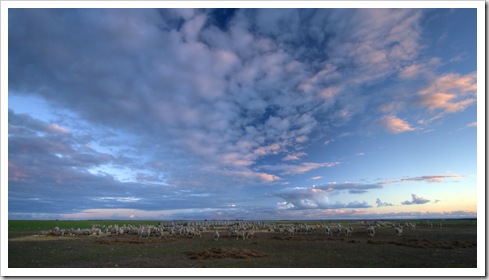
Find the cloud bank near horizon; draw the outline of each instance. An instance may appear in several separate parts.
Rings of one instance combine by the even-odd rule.
[[[202,212],[247,213],[250,201],[274,197],[274,201],[255,207],[273,217],[278,211],[299,210],[370,209],[376,200],[367,201],[360,196],[383,188],[383,184],[348,183],[328,184],[321,182],[315,188],[303,188],[299,181],[327,179],[335,180],[331,174],[353,161],[345,156],[316,156],[318,152],[345,135],[361,138],[371,134],[386,137],[411,135],[432,129],[433,123],[468,110],[476,103],[477,80],[475,70],[461,72],[440,70],[446,61],[434,55],[428,57],[424,52],[426,43],[424,22],[431,11],[422,9],[11,9],[9,13],[9,99],[8,118],[9,152],[8,163],[9,185],[9,212],[90,213],[88,209],[133,209],[154,213],[179,209],[208,209]],[[444,182],[448,179],[464,179],[464,175],[407,176],[394,182]],[[422,204],[422,198],[414,198],[402,204]],[[337,194],[353,195],[359,198],[341,197]]]

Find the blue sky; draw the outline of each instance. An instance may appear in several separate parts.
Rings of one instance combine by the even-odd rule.
[[[8,9],[8,219],[333,219],[452,218],[477,217],[477,9],[278,9]]]

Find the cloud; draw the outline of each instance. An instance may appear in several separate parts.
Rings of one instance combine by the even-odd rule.
[[[54,123],[49,123],[39,120],[35,119],[31,116],[27,114],[16,114],[13,110],[9,109],[8,111],[9,125],[9,131],[16,132],[20,129],[25,128],[24,132],[33,132],[46,134],[61,135],[69,136],[70,132],[68,129],[63,127],[58,124]]]
[[[442,182],[446,180],[444,179],[457,178],[462,178],[464,177],[456,174],[452,174],[454,175],[435,175],[427,176],[413,177],[409,177],[401,179],[400,182],[418,181],[435,182]]]
[[[218,167],[252,167],[269,155],[281,155],[284,160],[299,160],[302,154],[298,152],[309,140],[311,135],[318,127],[317,118],[326,112],[345,123],[359,112],[362,104],[352,104],[352,95],[342,95],[343,90],[352,80],[363,81],[376,80],[364,75],[365,71],[353,67],[352,77],[346,80],[339,70],[351,61],[371,70],[382,69],[378,76],[386,75],[389,64],[381,50],[395,43],[402,47],[389,47],[388,50],[409,58],[416,47],[416,36],[406,38],[390,33],[389,38],[379,41],[383,36],[374,27],[384,26],[393,33],[395,29],[415,36],[417,13],[413,10],[392,10],[384,14],[383,10],[356,10],[351,12],[363,21],[343,21],[350,11],[306,9],[250,9],[234,10],[224,17],[224,25],[220,24],[218,9],[210,11],[189,9],[155,10],[147,9],[139,11],[111,9],[76,10],[60,11],[54,9],[12,11],[9,41],[15,50],[8,55],[12,62],[9,84],[16,92],[41,96],[54,106],[67,108],[88,122],[107,127],[118,127],[118,134],[127,133],[140,136],[142,141],[154,147],[159,145],[178,152],[181,156],[207,162]],[[336,44],[351,46],[351,42],[361,42],[362,52],[342,52],[337,61],[326,61],[331,55],[320,55],[324,46],[330,44],[333,51]],[[331,23],[338,24],[346,30],[355,30],[355,36],[336,28],[330,28]],[[80,50],[78,46],[87,41],[102,42]],[[38,48],[32,48],[22,43],[28,38]],[[299,49],[296,42],[303,40],[308,43]],[[309,95],[296,94],[298,88]],[[287,26],[290,31],[284,34],[282,26]],[[71,35],[74,29],[79,30],[77,36]],[[69,21],[63,14],[70,13]],[[23,65],[32,65],[27,70]],[[316,167],[309,165],[304,170]]]
[[[368,192],[368,190],[373,189],[380,189],[383,187],[379,184],[371,184],[349,183],[331,183],[333,184],[328,184],[317,186],[316,187],[316,188],[324,190],[327,192],[332,193],[336,193],[336,192],[345,190],[352,194],[359,194]]]
[[[426,107],[431,111],[440,111],[443,113],[453,113],[464,110],[469,106],[476,102],[477,81],[476,72],[473,72],[463,76],[458,74],[450,73],[439,76],[432,80],[428,86],[419,92],[419,101],[420,105]]]
[[[430,202],[430,200],[426,199],[416,195],[417,194],[412,194],[412,199],[411,201],[407,201],[407,200],[401,203],[401,204],[405,205],[420,204],[424,204]]]
[[[391,133],[398,134],[403,133],[409,131],[413,131],[415,130],[410,124],[403,120],[395,116],[388,116],[383,118],[380,122],[384,129]]]
[[[340,162],[330,162],[318,163],[309,162],[305,162],[295,165],[288,164],[272,165],[263,165],[259,167],[262,169],[279,172],[280,174],[287,175],[293,175],[306,173],[313,170],[324,167],[332,167],[336,165],[340,164]]]
[[[354,202],[350,202],[344,207],[342,208],[371,208],[372,206],[368,204],[368,203],[364,201],[362,202],[356,201],[352,201]]]
[[[468,123],[467,127],[477,127],[477,122],[473,122],[469,124]]]
[[[295,153],[289,154],[281,160],[286,161],[295,161],[300,160],[300,158],[308,154],[304,152],[299,152]]]
[[[394,111],[412,104],[406,95],[389,95],[371,90],[388,79],[399,76],[404,79],[421,77],[436,64],[434,60],[419,60],[423,10],[415,9],[241,9],[231,10],[209,9],[12,9],[9,13],[9,96],[35,97],[44,100],[56,117],[48,121],[40,119],[34,107],[29,114],[20,114],[13,104],[9,104],[9,206],[19,214],[22,207],[38,208],[40,213],[48,213],[68,207],[76,200],[76,209],[122,208],[136,197],[144,211],[175,207],[181,204],[210,208],[207,201],[197,200],[188,194],[211,194],[219,201],[248,188],[270,187],[289,181],[288,177],[342,164],[326,158],[316,162],[303,160],[317,143],[329,144],[345,135],[353,135],[378,117],[380,104],[386,104],[381,125],[392,134],[416,130],[408,122],[397,117]],[[421,91],[416,104],[434,111],[453,111],[470,105],[476,76],[452,74],[436,77]],[[364,202],[334,203],[326,201],[327,196],[342,191],[357,195],[382,186],[378,184],[338,184],[318,187],[314,196],[295,201],[294,207],[368,207]],[[169,201],[162,207],[160,200]]]
[[[394,206],[393,204],[385,202],[383,202],[378,198],[377,197],[376,204],[377,202],[377,207],[383,207],[390,206]]]
[[[315,177],[311,177],[310,180],[318,180],[324,178],[321,176],[313,176]]]
[[[113,201],[127,203],[133,203],[141,201],[144,198],[132,197],[96,197],[92,199],[96,201]]]
[[[314,186],[311,188],[299,187],[285,188],[272,194],[285,200],[285,202],[281,202],[278,206],[282,209],[291,209],[295,210],[310,209],[331,209],[354,208],[368,208],[373,207],[363,200],[362,202],[356,201],[345,203],[338,201],[333,202],[330,198],[331,196],[336,194],[340,191],[346,190],[350,193],[354,194],[363,193],[370,189],[382,188],[378,185],[364,185],[352,183],[347,183],[343,184],[332,184],[320,186]]]
[[[380,185],[384,185],[396,183],[415,182],[419,182],[436,183],[443,182],[448,179],[451,179],[464,178],[464,176],[456,174],[451,174],[447,175],[429,175],[413,177],[406,177],[399,179],[394,179],[389,181],[379,182]]]
[[[409,65],[404,66],[400,71],[399,73],[399,77],[405,79],[409,79],[418,78],[422,75],[432,76],[432,74],[437,67],[441,64],[441,62],[439,58],[434,57],[427,60],[413,63]]]

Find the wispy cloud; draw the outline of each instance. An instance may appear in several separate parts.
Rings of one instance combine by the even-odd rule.
[[[440,111],[444,113],[452,113],[465,110],[469,106],[476,102],[477,80],[476,73],[474,72],[463,76],[451,73],[439,76],[430,83],[427,87],[420,91],[419,96],[420,100],[419,101],[421,105],[426,107],[432,111]]]
[[[451,174],[447,175],[430,175],[414,177],[407,177],[399,179],[396,179],[379,183],[380,184],[384,185],[385,184],[400,183],[409,182],[420,182],[436,183],[443,182],[448,179],[455,179],[464,178],[464,176],[456,174]]]
[[[458,178],[462,178],[464,177],[456,174],[452,174],[454,175],[435,175],[427,176],[413,177],[409,177],[401,179],[400,182],[417,181],[436,182],[442,182],[446,180],[447,179]]]
[[[402,78],[406,79],[419,78],[419,76],[423,75],[432,76],[434,72],[434,71],[441,63],[441,62],[440,58],[435,57],[429,59],[425,61],[421,61],[413,63],[409,65],[404,66],[399,73],[399,77]]]
[[[398,134],[406,132],[415,130],[409,123],[395,116],[388,116],[383,118],[382,118],[380,122],[383,127],[389,132],[396,134]]]
[[[259,167],[262,169],[279,172],[280,174],[289,175],[293,175],[306,173],[313,170],[324,167],[332,167],[337,165],[341,163],[339,162],[328,162],[320,163],[308,162],[304,162],[299,164],[294,165],[290,164],[270,165],[263,165]]]
[[[282,159],[282,160],[287,161],[295,161],[300,160],[300,158],[308,154],[304,152],[296,152],[298,153],[293,153],[289,154]]]

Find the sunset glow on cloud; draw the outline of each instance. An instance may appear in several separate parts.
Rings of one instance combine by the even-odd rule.
[[[304,219],[453,218],[477,216],[477,98],[476,9],[338,9],[226,9],[216,8],[194,9],[75,9],[8,9],[8,118],[8,180],[8,219],[266,219]]]

